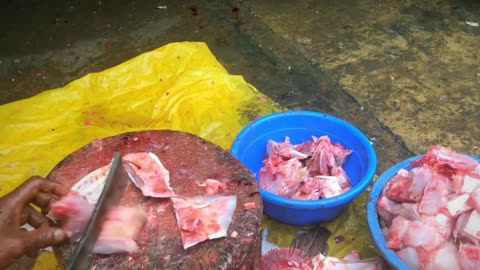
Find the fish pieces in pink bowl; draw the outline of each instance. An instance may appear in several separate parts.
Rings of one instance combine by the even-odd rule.
[[[375,244],[383,256],[393,269],[403,270],[430,269],[457,269],[461,270],[480,269],[480,158],[456,152],[451,148],[435,145],[426,154],[413,157],[401,162],[390,168],[381,175],[374,184],[370,193],[367,206],[367,215],[368,225]]]

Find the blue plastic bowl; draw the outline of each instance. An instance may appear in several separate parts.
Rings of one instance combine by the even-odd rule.
[[[268,140],[283,142],[286,136],[290,137],[291,143],[296,144],[311,140],[312,135],[317,137],[328,135],[333,143],[340,143],[346,148],[352,150],[352,154],[347,159],[343,167],[347,173],[352,183],[352,189],[338,196],[330,198],[317,200],[299,200],[282,197],[260,189],[265,213],[272,218],[286,224],[302,226],[312,225],[330,221],[340,215],[352,201],[356,198],[371,184],[377,169],[377,158],[372,144],[362,132],[352,125],[341,119],[322,113],[306,111],[290,111],[267,115],[254,121],[240,132],[234,140],[231,150],[232,155],[236,158],[256,175],[258,181],[259,172],[263,166],[263,161],[266,155],[266,147]]]
[[[411,162],[419,159],[424,155],[420,155],[408,159],[397,164],[385,171],[375,182],[369,195],[367,206],[367,217],[369,229],[375,244],[385,259],[390,265],[392,267],[397,270],[409,270],[410,268],[397,256],[393,250],[387,248],[387,242],[382,233],[380,226],[376,207],[379,198],[382,194],[383,189],[387,182],[395,176],[400,169],[405,169],[409,171],[412,169]],[[479,161],[480,161],[479,157],[468,155],[471,157]]]

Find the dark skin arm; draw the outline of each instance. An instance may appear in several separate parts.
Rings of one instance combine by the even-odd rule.
[[[24,255],[35,256],[40,249],[61,244],[67,239],[66,234],[60,229],[51,227],[49,220],[43,215],[34,209],[31,204],[35,205],[42,209],[42,212],[47,212],[51,202],[68,193],[68,189],[63,185],[53,181],[49,181],[40,177],[34,176],[10,193],[0,199],[0,269],[6,268]],[[26,231],[19,227],[27,223],[36,229],[32,231]]]

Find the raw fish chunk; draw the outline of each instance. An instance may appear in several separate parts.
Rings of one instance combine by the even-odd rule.
[[[435,172],[431,167],[427,165],[423,165],[419,170],[416,170],[412,180],[412,183],[408,191],[410,199],[416,202],[419,202],[423,196],[424,190],[427,184],[436,173]]]
[[[393,210],[397,205],[395,202],[389,199],[384,195],[381,195],[378,201],[377,206],[377,211],[383,222],[385,222],[388,227],[391,223],[394,217],[394,210]]]
[[[454,239],[459,240],[465,242],[470,242],[475,244],[479,244],[480,242],[478,238],[465,231],[466,226],[469,221],[470,217],[474,211],[475,210],[471,210],[471,211],[461,214],[457,219],[456,225],[453,232]]]
[[[68,194],[52,204],[48,216],[54,219],[62,221],[62,227],[65,232],[69,235],[70,241],[75,242],[79,240],[89,221],[92,214],[94,210],[94,205],[88,202],[86,199],[76,192],[69,192]]]
[[[420,247],[427,251],[431,251],[435,249],[445,241],[445,240],[439,232],[433,226],[429,224],[425,224],[420,221],[414,221],[410,223],[410,224],[404,238],[404,244],[408,246],[415,247],[415,248]]]
[[[421,219],[420,212],[419,214],[418,208],[418,204],[414,203],[403,203],[401,204],[397,204],[392,213],[405,217],[407,219],[412,220],[412,221]]]
[[[92,252],[96,254],[104,254],[129,253],[129,254],[134,253],[138,250],[138,246],[134,240],[135,238],[140,232],[146,220],[146,216],[142,208],[135,207],[116,207],[111,209],[108,214],[102,225],[102,230],[96,242]]]
[[[141,152],[137,153],[130,153],[123,156],[123,163],[133,183],[141,190],[143,195],[146,196],[161,198],[167,198],[175,195],[175,194],[170,184],[170,175],[168,170],[163,165],[157,156],[150,152]]]
[[[469,244],[460,244],[459,252],[458,254],[459,260],[461,267],[462,270],[476,270],[480,269],[480,246],[476,246]]]
[[[477,211],[480,211],[480,187],[478,187],[470,194],[469,203],[473,208],[474,206]]]
[[[463,213],[472,209],[472,207],[466,203],[470,196],[469,194],[462,194],[451,199],[447,202],[446,209],[450,215],[450,216],[455,217]]]
[[[401,174],[397,174],[393,179],[388,182],[385,188],[386,191],[385,194],[390,200],[400,203],[406,202],[409,203],[413,203],[416,201],[410,198],[409,191],[412,185],[412,181],[407,175],[407,177]]]
[[[410,221],[401,216],[398,216],[393,219],[392,224],[389,231],[389,235],[387,245],[388,248],[397,249],[401,249],[404,245],[403,240],[405,237],[411,223]]]
[[[457,256],[457,249],[453,243],[449,242],[444,242],[438,249],[434,251],[430,254],[428,262],[424,270],[461,270],[459,260]]]
[[[227,236],[227,232],[233,217],[234,212],[236,208],[237,200],[236,196],[224,196],[217,195],[209,197],[201,197],[185,198],[171,197],[174,205],[174,209],[181,235],[184,249],[186,249],[208,239],[213,239]]]
[[[454,191],[458,194],[466,193],[470,193],[474,191],[476,188],[480,186],[480,175],[472,173],[467,173],[469,174],[459,174],[452,176],[453,182]]]
[[[396,252],[396,253],[408,267],[412,270],[422,270],[422,265],[421,267],[419,256],[416,249],[412,247],[406,247],[402,249]]]
[[[445,240],[449,239],[452,234],[453,229],[454,225],[454,218],[452,218],[442,213],[438,213],[437,215],[433,216],[423,216],[422,219],[425,224],[429,224],[430,226],[434,227],[436,231],[440,233]]]
[[[433,215],[439,212],[441,208],[445,206],[448,200],[448,196],[449,182],[448,178],[440,174],[436,174],[427,184],[425,188],[423,197],[419,205],[419,213],[424,214]]]
[[[436,145],[431,147],[429,151],[420,159],[412,163],[413,166],[417,166],[427,164],[434,168],[439,172],[447,176],[449,176],[458,172],[466,172],[473,171],[479,164],[476,160],[472,158],[462,154],[457,153],[453,150],[447,147],[445,147],[438,145]]]
[[[476,242],[480,241],[480,214],[477,210],[473,210],[463,228],[463,232],[472,238],[474,238]]]

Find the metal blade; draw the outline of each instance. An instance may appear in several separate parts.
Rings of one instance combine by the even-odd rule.
[[[102,192],[98,200],[91,218],[80,241],[75,250],[73,258],[67,270],[81,270],[88,269],[90,265],[90,255],[101,231],[102,222],[108,211],[111,207],[118,204],[129,181],[129,177],[121,163],[121,157],[119,152],[116,152],[114,158],[112,166],[108,175]]]

